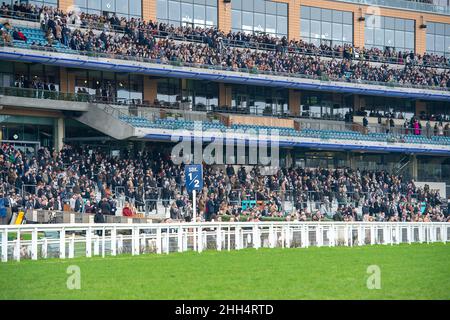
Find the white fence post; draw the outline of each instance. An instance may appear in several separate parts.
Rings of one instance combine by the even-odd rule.
[[[162,235],[161,228],[162,227],[158,226],[156,231],[156,250],[157,254],[161,254],[162,252]]]
[[[228,231],[227,240],[227,250],[230,251],[231,249],[231,228],[229,224],[227,230]]]
[[[144,253],[145,255],[146,243],[146,235],[147,234],[143,233],[140,236],[140,240],[139,249],[140,253],[142,249],[142,253]]]
[[[240,246],[240,228],[241,227],[237,226],[235,228],[235,249],[237,250],[241,249]]]
[[[289,224],[286,227],[285,225],[284,231],[286,247],[289,248],[291,247],[291,238],[290,236],[291,232],[291,228]]]
[[[268,237],[269,245],[270,248],[274,248],[275,247],[275,243],[274,228],[272,224],[271,226],[270,224]]]
[[[34,228],[32,232],[32,236],[31,255],[32,260],[37,260],[38,256],[38,232],[37,228]]]
[[[139,230],[136,226],[132,228],[132,255],[139,255],[140,253],[139,244],[140,246],[139,239]]]
[[[2,232],[2,245],[1,258],[2,262],[7,262],[8,260],[8,231],[5,227]]]
[[[319,225],[318,228],[318,246],[321,247],[322,247],[324,242],[323,237],[323,229],[321,225]]]
[[[116,256],[117,254],[117,233],[116,228],[114,225],[111,230],[110,242],[111,254],[112,256]]]
[[[105,257],[105,252],[106,236],[106,229],[104,226],[102,229],[102,257]]]
[[[380,244],[386,245],[387,233],[387,226],[385,225],[384,224],[381,228],[381,241],[380,240],[380,238],[378,242],[380,242],[382,243]]]
[[[408,244],[411,244],[412,240],[412,238],[414,235],[414,230],[412,226],[407,226],[407,238]]]
[[[348,227],[348,231],[347,235],[349,240],[348,239],[349,243],[349,246],[353,247],[353,226],[351,223]]]
[[[183,232],[182,244],[183,246],[182,250],[184,251],[187,251],[188,249],[189,230],[189,229],[185,230]]]
[[[117,253],[121,254],[123,251],[123,235],[121,234],[117,236]]]
[[[14,245],[14,252],[13,257],[14,255],[14,260],[19,261],[20,261],[20,239],[18,236],[17,239],[13,241]]]
[[[441,233],[441,241],[445,244],[447,240],[447,233],[446,235],[447,226],[443,225],[443,227],[442,225],[440,229]]]
[[[131,252],[132,256],[136,255],[136,248],[137,244],[136,243],[135,228],[133,227],[132,226],[131,233]]]
[[[179,228],[178,226],[177,232],[178,248],[178,252],[183,252],[184,247],[183,244],[183,228],[181,225]]]
[[[306,225],[304,226],[305,234],[305,247],[308,248],[309,246],[309,229],[308,225]]]
[[[94,256],[99,255],[100,252],[99,247],[99,241],[100,243],[99,237],[100,236],[96,235],[94,237]]]
[[[370,244],[373,245],[375,244],[375,232],[376,228],[373,226],[371,226],[370,229]]]
[[[193,227],[192,230],[193,246],[193,250],[196,251],[197,251],[197,228],[195,227]]]
[[[166,235],[164,239],[165,241],[165,253],[168,254],[169,254],[170,250],[170,229],[168,226],[167,228],[166,231],[167,229]]]
[[[360,225],[359,224],[357,234],[358,242],[358,246],[362,246],[364,243],[363,231],[363,227],[364,226]]]
[[[349,246],[349,229],[347,223],[344,227],[344,233],[345,239],[344,237],[345,245],[345,246]]]
[[[335,230],[334,225],[330,225],[330,227],[328,231],[329,245],[330,247],[334,247],[335,245]]]
[[[59,250],[60,254],[59,254],[61,259],[65,259],[66,254],[65,239],[65,228],[63,227],[60,232],[60,241]]]
[[[198,237],[197,242],[197,250],[200,254],[203,250],[203,241],[202,236],[203,234],[201,225],[200,227],[199,225],[197,232]]]
[[[69,259],[74,258],[75,244],[75,235],[73,232],[72,235],[70,239],[69,246],[69,254],[68,252],[69,256],[68,257]]]
[[[42,258],[46,259],[47,258],[48,250],[48,240],[49,239],[45,238],[44,237],[41,249],[41,254]]]
[[[87,231],[86,232],[86,257],[92,257],[92,227],[88,227]]]
[[[217,251],[221,251],[222,247],[222,231],[220,225],[216,227],[216,247]]]
[[[320,235],[320,233],[319,226],[317,225],[315,226],[315,230],[316,246],[319,247],[320,247],[319,239]]]

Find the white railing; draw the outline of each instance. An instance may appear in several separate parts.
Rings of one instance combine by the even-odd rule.
[[[220,222],[208,223],[138,224],[71,224],[0,226],[0,237],[1,259],[4,263],[9,260],[57,258],[67,258],[100,256],[104,257],[127,253],[133,255],[152,253],[156,254],[194,250],[200,252],[207,249],[220,250],[237,250],[245,248],[303,248],[311,246],[355,246],[381,244],[385,245],[440,242],[445,243],[450,240],[450,223],[367,223],[357,222],[353,223],[341,222]]]

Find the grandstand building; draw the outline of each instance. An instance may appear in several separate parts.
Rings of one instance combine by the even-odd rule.
[[[147,144],[169,145],[175,129],[193,130],[194,121],[201,121],[204,127],[218,130],[276,128],[280,133],[280,157],[282,166],[341,167],[384,169],[421,181],[450,183],[450,0],[411,1],[343,0],[127,0],[48,0],[32,2],[38,9],[42,6],[57,7],[60,11],[49,14],[25,12],[15,0],[6,0],[0,12],[2,35],[0,50],[0,140],[32,151],[41,146],[60,149],[65,142],[98,146],[116,153],[128,148],[142,148]],[[112,42],[124,44],[120,51],[109,51]],[[273,55],[284,59],[280,65],[270,59]],[[222,53],[203,56],[198,51]],[[194,57],[186,58],[188,52],[197,52]]]

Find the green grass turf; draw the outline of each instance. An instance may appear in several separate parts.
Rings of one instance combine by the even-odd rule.
[[[61,260],[57,259],[0,263],[0,299],[450,299],[450,246],[442,244],[406,244],[397,246],[378,246],[293,249],[250,249],[226,252],[206,251],[200,254],[194,252],[176,253],[165,255],[152,255],[82,258]],[[69,265],[78,265],[81,270],[81,290],[67,290],[66,283],[68,276],[66,270]],[[378,265],[381,270],[381,290],[369,290],[366,285],[368,265]]]

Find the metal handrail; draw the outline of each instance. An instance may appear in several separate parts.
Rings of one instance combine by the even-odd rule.
[[[106,58],[141,62],[184,67],[188,67],[215,70],[239,72],[250,74],[268,75],[302,79],[319,80],[325,82],[333,81],[358,84],[377,85],[394,88],[396,87],[403,88],[412,88],[445,92],[450,92],[450,88],[434,86],[427,86],[401,83],[397,82],[381,82],[365,80],[359,80],[334,77],[329,75],[323,76],[318,76],[292,73],[269,71],[263,71],[255,69],[248,69],[225,67],[214,65],[207,65],[177,61],[167,61],[159,59],[151,59],[135,56],[128,56],[124,55],[82,51],[74,51],[68,54],[99,58]],[[26,48],[32,50],[56,52],[56,49],[52,47],[31,46],[30,48]],[[1,41],[0,41],[0,47],[14,47]]]

